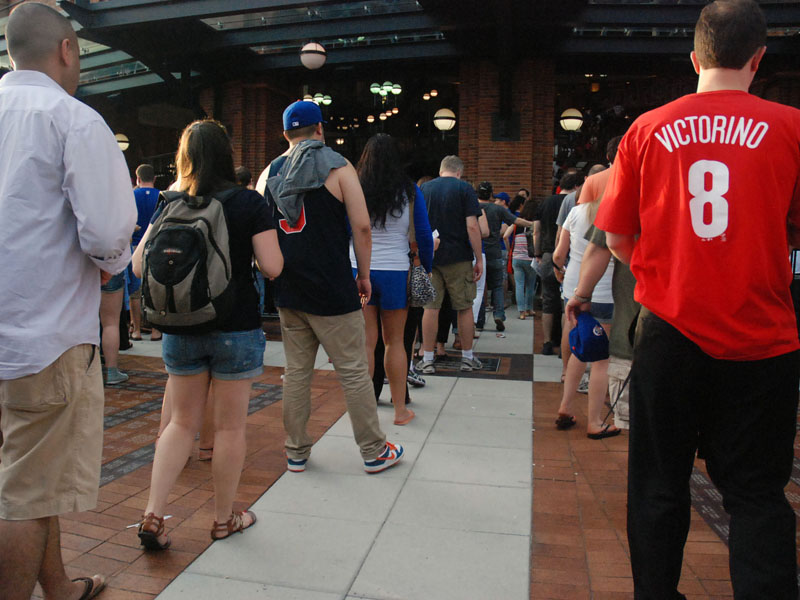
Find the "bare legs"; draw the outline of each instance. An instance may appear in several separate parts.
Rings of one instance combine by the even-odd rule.
[[[405,405],[406,381],[408,370],[408,360],[403,343],[403,337],[407,313],[407,309],[388,310],[381,310],[379,316],[377,306],[366,305],[364,310],[366,333],[366,351],[368,358],[370,375],[374,374],[374,353],[378,335],[377,320],[380,316],[385,351],[384,358],[384,369],[388,378],[395,411],[395,421],[405,420],[411,415]]]
[[[105,292],[101,293],[100,314],[100,320],[102,328],[102,347],[106,368],[116,368],[118,364],[118,357],[120,341],[119,330],[119,321],[123,298],[123,289],[118,291],[109,293]]]
[[[171,416],[161,435],[156,451],[151,479],[150,495],[145,513],[153,513],[159,517],[163,517],[166,507],[168,495],[192,450],[195,434],[202,426],[206,403],[196,399],[208,397],[211,383],[209,372],[187,376],[170,376],[168,382],[168,400],[171,407]],[[252,379],[230,381],[215,379],[213,384],[214,442],[214,455],[212,465],[215,490],[215,519],[224,524],[230,517],[246,451],[245,428]]]
[[[81,596],[85,588],[82,582],[72,582],[66,574],[61,554],[59,522],[57,516],[21,521],[0,520],[0,597],[6,600],[30,600],[37,579],[41,583],[45,599],[53,598],[75,600]]]
[[[130,305],[130,313],[132,328],[131,337],[136,340],[141,339],[141,321],[142,323],[141,301],[140,297],[135,297],[131,296],[129,299]]]

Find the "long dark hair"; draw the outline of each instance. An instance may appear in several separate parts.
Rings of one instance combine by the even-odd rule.
[[[400,218],[405,206],[414,195],[413,181],[403,172],[395,142],[392,137],[386,134],[377,134],[368,140],[357,165],[357,170],[373,227],[384,228],[388,214]]]
[[[208,119],[195,121],[187,126],[182,132],[176,157],[176,166],[181,189],[193,195],[204,195],[216,190],[228,188],[234,185],[235,175],[231,144],[224,126],[217,121]]]

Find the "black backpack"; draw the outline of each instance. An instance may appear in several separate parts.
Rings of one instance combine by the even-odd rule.
[[[160,331],[175,334],[197,334],[212,331],[231,314],[235,304],[235,290],[233,285],[228,226],[223,206],[225,200],[242,188],[232,188],[212,195],[195,197],[183,192],[161,192],[163,210],[152,226],[143,254],[142,283],[143,310],[148,321]]]

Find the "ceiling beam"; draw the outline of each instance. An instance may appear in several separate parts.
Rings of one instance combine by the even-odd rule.
[[[218,32],[209,47],[215,48],[280,43],[312,39],[340,38],[353,36],[422,31],[439,30],[439,25],[436,19],[422,13],[366,16],[355,19],[337,19],[321,21],[312,21],[273,26],[255,27],[244,29]]]
[[[586,26],[633,27],[685,27],[693,29],[704,5],[629,4],[625,5],[592,4],[586,6],[569,24],[577,27]],[[764,12],[769,27],[796,26],[800,23],[800,3],[782,3],[770,4],[764,3],[760,5]]]
[[[98,3],[89,3],[85,0],[62,0],[60,7],[83,26],[88,28],[101,29],[135,25],[159,21],[200,19],[255,12],[268,12],[278,10],[309,7],[339,3],[343,0],[155,0],[110,0]]]
[[[351,63],[386,60],[439,58],[461,56],[462,52],[452,44],[445,41],[439,42],[423,42],[403,44],[372,45],[356,47],[340,48],[329,51],[327,58],[326,65],[347,64]],[[261,71],[290,68],[301,66],[299,55],[295,53],[258,56],[247,66],[249,70]]]
[[[667,55],[688,55],[693,49],[693,37],[633,37],[627,38],[598,36],[596,37],[572,37],[561,41],[557,48],[556,53],[561,55],[580,54],[593,54],[597,55],[611,54],[652,55],[656,54]],[[797,54],[800,49],[800,37],[774,37],[767,40],[768,55],[784,55]]]

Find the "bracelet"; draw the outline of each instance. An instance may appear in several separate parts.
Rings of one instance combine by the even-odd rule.
[[[586,297],[582,296],[577,293],[577,288],[575,288],[573,295],[574,298],[581,303],[590,303],[591,301],[591,296]]]

